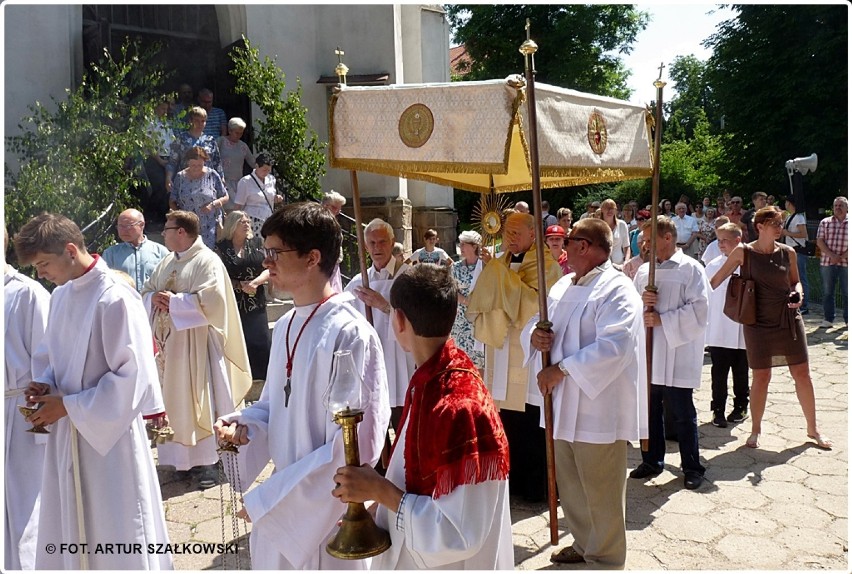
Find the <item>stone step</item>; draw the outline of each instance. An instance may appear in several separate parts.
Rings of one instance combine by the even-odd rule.
[[[276,321],[294,307],[292,299],[276,299],[272,302],[268,302],[266,308],[268,323],[269,321],[270,330]]]

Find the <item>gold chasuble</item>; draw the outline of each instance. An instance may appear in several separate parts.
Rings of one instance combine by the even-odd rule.
[[[523,411],[526,401],[529,372],[523,365],[524,357],[520,342],[520,333],[530,318],[539,311],[538,302],[537,257],[534,245],[524,256],[516,271],[511,268],[511,254],[507,252],[489,262],[483,269],[471,294],[466,316],[474,325],[474,338],[484,343],[486,347],[486,360],[485,377],[486,383],[495,401],[500,408]],[[546,290],[550,289],[562,276],[561,268],[548,251],[545,255],[545,270]]]
[[[206,319],[206,323],[194,322],[191,327],[178,329],[176,323],[184,327],[180,317],[152,310],[152,327],[159,350],[157,360],[166,410],[175,433],[173,442],[192,447],[200,440],[212,435],[213,407],[211,393],[211,370],[224,366],[231,393],[232,409],[236,408],[251,386],[252,381],[241,323],[232,286],[221,259],[203,244],[200,238],[178,259],[175,253],[171,253],[158,265],[143,289],[142,294],[167,290],[177,294],[190,294],[195,307]]]

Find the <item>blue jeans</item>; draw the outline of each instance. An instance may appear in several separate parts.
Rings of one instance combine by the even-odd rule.
[[[677,432],[677,437],[681,458],[681,466],[684,473],[696,473],[703,476],[706,470],[701,464],[699,458],[697,423],[697,416],[693,401],[693,389],[670,387],[652,384],[650,395],[649,420],[649,434],[648,451],[642,453],[643,461],[655,468],[662,470],[666,450],[663,411],[663,398],[665,397],[666,405],[672,412]]]
[[[803,290],[803,303],[800,310],[807,310],[809,306],[809,287],[807,275],[807,269],[808,255],[797,253],[797,264],[800,280]]]
[[[821,275],[823,286],[823,297],[824,319],[829,322],[833,322],[835,318],[835,285],[839,280],[841,293],[841,298],[843,306],[843,315],[844,323],[848,323],[848,268],[840,265],[820,266]]]

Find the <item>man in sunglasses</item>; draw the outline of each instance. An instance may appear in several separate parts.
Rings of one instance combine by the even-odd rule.
[[[556,563],[586,563],[587,567],[597,569],[623,569],[626,561],[626,491],[627,443],[647,436],[647,390],[644,364],[639,364],[645,355],[641,299],[630,279],[611,264],[612,232],[604,221],[589,217],[576,223],[567,238],[566,253],[573,272],[559,280],[550,290],[548,296],[548,318],[554,325],[549,331],[536,328],[537,314],[527,323],[521,338],[527,360],[537,373],[537,385],[542,395],[553,394],[554,445],[556,476],[568,531],[573,535],[573,544],[554,553],[550,560]],[[550,351],[550,365],[542,368],[540,351]]]
[[[168,213],[163,235],[165,244],[171,251],[158,265],[142,289],[143,300],[148,311],[158,352],[157,363],[166,408],[174,434],[172,440],[158,446],[159,465],[173,465],[177,471],[191,471],[202,490],[218,484],[218,459],[216,439],[213,435],[213,424],[217,416],[232,412],[251,386],[252,378],[240,319],[232,285],[221,258],[205,245],[199,235],[199,219],[195,213],[175,210]]]

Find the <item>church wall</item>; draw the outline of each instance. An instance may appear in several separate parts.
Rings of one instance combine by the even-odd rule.
[[[28,106],[37,101],[52,109],[51,96],[62,100],[66,89],[76,86],[82,66],[82,19],[79,6],[10,5],[5,3],[1,6],[3,23],[4,73],[4,136],[18,133],[17,127],[22,117],[29,114]],[[7,152],[6,162],[15,157]]]

